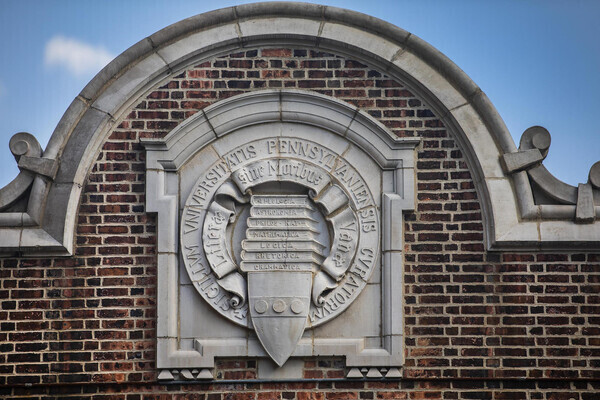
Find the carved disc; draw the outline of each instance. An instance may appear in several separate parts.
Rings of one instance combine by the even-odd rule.
[[[254,140],[238,147],[229,147],[211,167],[201,173],[184,206],[180,226],[180,238],[182,259],[193,285],[210,306],[225,317],[239,325],[252,327],[251,314],[257,311],[251,298],[240,307],[235,307],[232,294],[222,287],[225,281],[233,287],[248,280],[248,272],[241,271],[239,264],[242,260],[239,234],[259,227],[267,221],[249,222],[248,206],[237,206],[226,230],[227,240],[214,243],[225,243],[227,248],[208,248],[221,250],[215,256],[226,260],[228,254],[236,268],[235,279],[230,279],[231,264],[223,270],[215,267],[217,258],[210,260],[203,245],[203,226],[216,193],[224,185],[235,185],[241,193],[275,194],[292,193],[310,195],[307,202],[319,205],[321,211],[314,211],[312,217],[319,235],[318,241],[323,245],[323,256],[314,272],[313,288],[318,285],[323,294],[319,299],[312,299],[304,306],[288,304],[282,314],[304,315],[307,327],[314,327],[333,319],[350,306],[365,286],[379,261],[379,213],[367,182],[350,162],[334,151],[318,143],[298,137],[280,137]],[[276,313],[270,304],[263,314]],[[279,213],[277,206],[272,212]],[[225,275],[216,276],[215,271]],[[249,243],[249,248],[258,245]]]

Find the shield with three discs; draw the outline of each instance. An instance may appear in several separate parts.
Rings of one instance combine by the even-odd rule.
[[[322,251],[323,247],[316,239],[317,231],[312,214],[315,210],[309,198],[305,195],[253,195],[251,201],[250,216],[247,221],[246,239],[242,243],[241,270],[247,273],[248,291],[250,314],[255,331],[261,343],[268,354],[279,366],[283,365],[293,352],[304,331],[310,306],[313,272],[323,261]]]

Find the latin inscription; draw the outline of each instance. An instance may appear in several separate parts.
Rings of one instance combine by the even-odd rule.
[[[245,265],[248,272],[251,271],[311,271],[311,263],[301,263],[297,262],[293,263],[288,262],[284,263],[267,263],[269,264],[260,263],[246,262]]]
[[[251,250],[286,250],[311,251],[313,247],[313,242],[309,240],[301,241],[268,241],[264,240],[257,242],[247,242],[245,247]]]
[[[355,213],[349,206],[329,219],[333,226],[334,236],[332,245],[330,255],[324,262],[322,268],[333,278],[338,282],[349,268],[354,256],[356,252],[356,248],[359,237],[358,228],[358,222]]]
[[[366,283],[351,273],[346,275],[346,278],[342,284],[334,291],[326,297],[323,306],[311,308],[309,315],[310,322],[314,325],[320,320],[330,315],[336,311],[342,306],[348,302],[351,302],[356,292],[366,285]]]
[[[337,155],[325,148],[314,143],[300,139],[292,138],[282,138],[278,139],[271,139],[267,141],[267,153],[270,155],[282,155],[290,157],[298,157],[310,160],[323,167],[327,167],[329,169],[333,168]]]
[[[191,205],[198,206],[205,209],[211,200],[218,183],[224,181],[230,172],[226,162],[221,161],[211,167],[202,180],[196,184],[194,191],[191,196],[189,203]]]
[[[238,186],[244,189],[263,183],[271,181],[286,181],[295,182],[307,187],[320,191],[329,181],[324,171],[317,167],[301,161],[281,159],[275,159],[271,160],[263,160],[252,163],[236,170],[232,175]]]
[[[231,215],[232,211],[222,206],[216,202],[212,202],[205,220],[202,238],[205,253],[210,265],[219,278],[222,278],[228,274],[236,270],[236,266],[229,255],[226,242],[226,231],[228,222]]]
[[[198,230],[201,225],[203,219],[205,214],[205,210],[203,210],[190,207],[185,210],[184,216],[184,224],[183,228],[185,234],[188,234]]]
[[[192,282],[195,287],[214,308],[226,313],[242,323],[247,324],[247,315],[248,309],[247,305],[240,308],[232,308],[229,301],[231,296],[220,287],[217,282],[199,245],[189,245],[183,247],[183,256],[189,271]]]
[[[283,228],[284,229],[289,228],[302,227],[306,225],[311,226],[316,226],[316,221],[312,220],[284,220],[275,218],[273,219],[261,219],[248,221],[248,226],[251,227],[261,228],[264,227]]]
[[[373,205],[373,199],[365,182],[355,169],[350,166],[345,160],[339,159],[334,171],[334,176],[342,182],[345,187],[349,189],[356,203],[358,208],[362,208]]]
[[[263,225],[259,228],[247,228],[246,238],[242,243],[243,250],[241,255],[242,259],[241,269],[247,272],[261,270],[283,270],[282,265],[291,264],[293,270],[313,271],[317,269],[322,259],[321,253],[322,245],[316,241],[316,232],[312,227],[312,214],[316,211],[306,195],[254,195],[251,200],[252,206],[248,220],[249,225]],[[274,251],[274,245],[280,246],[269,239],[271,234],[283,234],[288,235],[285,239],[292,239],[291,233],[295,233],[304,241],[291,241],[298,246],[300,242],[306,250],[294,249],[293,244],[279,249],[282,251]],[[279,217],[279,221],[295,221],[298,225],[293,228],[282,229],[278,227],[260,223],[263,218]]]
[[[349,271],[353,273],[366,280],[370,275],[371,272],[374,265],[375,255],[374,249],[370,248],[363,248],[359,250],[357,257],[357,261],[353,265]]]
[[[247,145],[247,146],[240,148],[228,153],[224,157],[223,155],[223,160],[227,165],[230,170],[237,166],[255,158],[257,154],[256,153],[256,149],[254,145]]]
[[[298,198],[297,196],[278,197],[264,196],[257,197],[252,198],[252,204],[259,206],[299,206],[310,207],[309,199],[305,197]]]
[[[267,231],[258,229],[248,229],[247,232],[246,237],[250,239],[268,239],[266,238],[275,239],[282,239],[286,240],[293,239],[307,240],[312,238],[312,234],[311,231],[305,230],[271,230]]]
[[[261,217],[274,217],[297,218],[308,217],[306,210],[296,209],[274,208],[276,209],[254,209],[250,212],[252,216]]]
[[[360,210],[358,211],[361,227],[362,232],[368,233],[369,232],[373,232],[377,230],[378,226],[378,219],[377,212],[374,206],[366,209]]]
[[[305,254],[298,252],[291,251],[279,252],[270,252],[262,250],[257,252],[248,252],[244,254],[244,259],[250,261],[267,261],[278,260],[276,261],[285,260],[300,260],[312,257],[310,254]]]
[[[316,240],[318,222],[311,216],[313,203],[307,196],[277,195],[252,196],[252,210],[247,225],[242,272],[257,271],[325,271],[337,281],[336,286],[324,296],[322,306],[311,303],[309,318],[313,326],[330,319],[350,304],[366,284],[376,265],[379,245],[379,219],[377,207],[365,181],[351,164],[334,152],[316,143],[304,139],[282,137],[254,141],[227,152],[201,176],[188,197],[181,219],[181,233],[182,255],[189,274],[196,289],[210,305],[226,317],[243,325],[248,325],[247,315],[248,305],[236,309],[231,306],[232,293],[219,285],[220,280],[213,269],[222,265],[227,273],[236,264],[227,262],[228,250],[222,239],[226,234],[223,228],[229,223],[215,214],[207,222],[209,205],[215,200],[215,193],[224,183],[233,184],[243,193],[250,194],[252,188],[263,183],[284,181],[299,184],[315,194],[315,200],[327,213],[338,217],[337,223],[330,219],[333,229],[332,244],[326,264],[322,253],[325,247]],[[354,217],[339,218],[343,204]],[[207,236],[202,242],[200,231]],[[332,193],[333,188],[341,193]],[[210,263],[209,256],[215,258]]]

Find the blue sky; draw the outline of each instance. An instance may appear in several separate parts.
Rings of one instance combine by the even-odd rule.
[[[448,1],[439,0],[381,1],[345,0],[319,3],[352,9],[384,19],[426,40],[445,54],[467,73],[486,93],[503,118],[517,143],[523,131],[533,125],[542,125],[552,133],[552,145],[545,164],[556,177],[571,184],[586,182],[590,167],[600,159],[600,129],[595,119],[600,109],[600,0],[515,0],[493,1],[462,0]],[[0,0],[0,174],[0,187],[17,176],[18,170],[8,147],[9,138],[16,132],[27,131],[36,136],[44,148],[57,123],[72,100],[106,62],[143,38],[168,25],[193,15],[214,9],[245,3],[241,1],[131,0],[78,1]]]

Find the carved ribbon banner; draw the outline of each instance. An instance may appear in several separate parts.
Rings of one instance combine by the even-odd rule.
[[[344,206],[348,204],[349,199],[344,190],[337,185],[330,186],[317,196],[317,193],[311,193],[311,196],[315,202],[321,205],[326,211],[326,215],[330,215],[337,210]]]
[[[202,236],[205,253],[213,271],[219,279],[236,270],[236,266],[229,254],[226,244],[226,229],[233,211],[222,206],[215,200],[210,206],[204,222],[204,227]]]
[[[232,177],[233,180],[243,193],[247,193],[250,188],[257,185],[268,182],[289,182],[296,183],[308,188],[316,194],[320,193],[330,182],[330,179],[327,172],[321,168],[311,164],[298,160],[276,159],[267,159],[251,163],[233,172]]]
[[[348,206],[349,198],[338,185],[331,185],[313,200],[322,206],[327,212],[327,218],[332,224],[334,236],[329,255],[323,263],[320,270],[314,278],[313,285],[312,299],[315,305],[322,305],[324,301],[323,294],[326,290],[334,289],[350,267],[356,253],[359,234],[357,217],[353,210]]]
[[[350,207],[346,207],[339,213],[327,219],[332,223],[334,235],[329,257],[323,262],[322,269],[338,282],[344,275],[350,266],[356,252],[358,239],[358,222],[355,214]]]
[[[226,230],[228,225],[232,218],[235,218],[235,201],[242,203],[248,202],[248,198],[244,197],[231,182],[227,182],[218,189],[205,217],[202,237],[204,250],[209,264],[212,270],[218,278],[217,283],[224,289],[233,295],[231,302],[232,307],[240,307],[245,303],[247,296],[247,289],[245,280],[238,270],[237,266],[231,257],[226,241]]]

